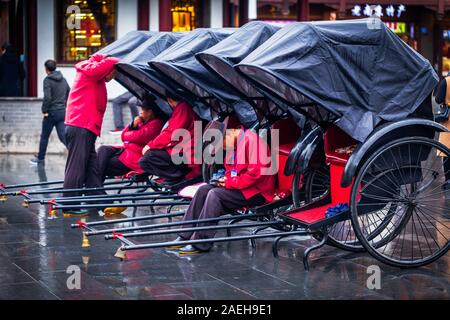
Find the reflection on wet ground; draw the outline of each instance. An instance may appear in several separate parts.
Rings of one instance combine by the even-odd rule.
[[[313,240],[307,238],[284,240],[280,246],[280,258],[272,257],[270,240],[259,240],[254,250],[247,241],[216,244],[211,253],[187,258],[180,258],[161,249],[130,252],[126,261],[121,261],[113,256],[119,244],[114,241],[106,241],[101,237],[91,239],[91,248],[81,248],[81,231],[70,229],[70,224],[77,218],[60,218],[48,221],[45,209],[33,204],[28,208],[21,207],[21,198],[10,198],[7,202],[0,204],[0,299],[450,299],[450,254],[445,255],[437,262],[419,269],[403,270],[383,265],[366,254],[354,254],[330,247],[326,247],[312,254],[311,269],[308,273],[303,269],[301,258],[304,250]],[[61,179],[64,169],[64,157],[48,156],[45,169],[29,165],[29,156],[2,156],[0,158],[0,182],[6,184]],[[367,266],[378,265],[381,269],[381,290],[369,290],[366,283],[368,278]],[[81,268],[81,290],[69,290],[67,286],[68,276],[66,270],[72,264]],[[149,209],[139,209],[138,215],[149,214]],[[90,221],[103,219],[100,217],[90,217]],[[142,242],[150,239],[138,238]],[[168,236],[159,239],[172,239]]]

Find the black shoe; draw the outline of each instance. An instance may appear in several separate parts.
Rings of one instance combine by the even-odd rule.
[[[66,217],[85,217],[89,215],[89,211],[85,210],[76,210],[66,209],[68,210],[63,210],[63,216]]]
[[[174,245],[167,247],[166,250],[177,250],[183,247],[183,245]],[[178,237],[172,242],[178,242],[185,241],[182,237]]]
[[[45,159],[40,159],[36,156],[34,156],[30,161],[30,163],[36,165],[45,163]]]
[[[187,245],[179,249],[178,250],[178,254],[183,255],[191,255],[200,254],[208,252],[209,251],[201,250],[197,248],[192,245]]]

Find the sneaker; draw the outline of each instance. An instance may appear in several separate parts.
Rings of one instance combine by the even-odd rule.
[[[45,159],[39,159],[36,155],[30,160],[30,164],[36,165],[45,163]]]
[[[206,253],[207,251],[202,250],[198,249],[192,245],[187,245],[177,250],[178,254],[183,255],[192,255]]]
[[[103,211],[105,214],[106,215],[111,215],[120,214],[126,210],[127,210],[127,207],[110,207],[103,209]]]
[[[115,128],[115,129],[110,131],[110,134],[121,134],[123,130],[123,128]]]
[[[84,217],[89,215],[89,211],[85,210],[67,210],[63,211],[63,216],[66,217]]]
[[[127,215],[123,214],[118,213],[120,214],[105,214],[103,218],[105,219],[103,220],[109,221],[114,220],[118,220],[128,218],[130,218]]]
[[[165,250],[177,250],[183,248],[184,245],[173,245],[165,248],[167,249]],[[185,241],[183,238],[179,237],[178,237],[172,242],[176,242]]]

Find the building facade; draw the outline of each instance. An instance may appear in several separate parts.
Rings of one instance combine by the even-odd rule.
[[[429,60],[440,74],[445,74],[450,71],[450,15],[445,11],[450,8],[450,0],[300,0],[126,0],[0,0],[0,43],[9,42],[15,45],[26,70],[26,78],[22,87],[23,96],[42,97],[42,83],[45,76],[43,65],[46,59],[55,59],[70,84],[75,75],[74,64],[83,59],[132,30],[173,31],[188,31],[200,27],[237,27],[251,20],[262,20],[281,25],[299,21],[351,19],[377,15],[400,37]],[[110,82],[108,89],[111,98],[121,93],[125,90],[115,82]]]

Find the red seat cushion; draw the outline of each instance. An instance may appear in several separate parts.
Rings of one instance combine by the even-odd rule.
[[[350,156],[350,154],[334,152],[327,152],[326,155],[326,159],[327,163],[336,165],[341,166],[345,166]]]
[[[279,154],[282,155],[289,156],[290,153],[295,144],[295,142],[291,142],[293,143],[290,143],[282,145],[279,146],[278,149]]]

